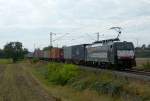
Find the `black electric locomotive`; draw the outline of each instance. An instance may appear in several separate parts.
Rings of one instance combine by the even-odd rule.
[[[97,42],[94,43],[86,46],[87,54],[86,58],[85,60],[87,64],[91,64],[96,65],[102,67],[111,67],[121,69],[134,67],[136,65],[135,58],[135,53],[134,46],[132,42],[128,42],[124,41],[125,42],[116,41],[120,39],[111,39],[109,40],[104,40]]]

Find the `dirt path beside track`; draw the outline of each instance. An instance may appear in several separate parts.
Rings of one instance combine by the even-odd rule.
[[[0,65],[0,101],[56,101],[55,98],[46,93],[46,92],[34,78],[24,69],[26,67],[19,65],[21,64],[10,64],[6,65]]]

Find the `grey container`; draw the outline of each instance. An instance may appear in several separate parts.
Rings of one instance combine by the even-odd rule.
[[[86,47],[85,49],[86,44],[84,44],[80,45],[72,46],[72,58],[73,60],[84,61],[86,56],[86,49],[85,51]]]
[[[31,52],[27,54],[24,56],[28,58],[33,58],[33,53]]]
[[[50,57],[50,50],[45,50],[44,52],[43,50],[44,56],[45,59],[49,59]]]
[[[73,60],[84,61],[86,57],[86,47],[85,49],[86,45],[87,44],[82,44],[80,45],[76,45],[68,47],[64,47],[64,58],[67,59]]]
[[[64,52],[64,59],[69,60],[71,60],[72,56],[71,57],[72,51],[72,47],[65,47],[63,48]]]

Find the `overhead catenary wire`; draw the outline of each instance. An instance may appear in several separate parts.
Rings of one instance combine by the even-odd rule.
[[[56,41],[63,41],[63,42],[69,39],[71,41],[73,42],[73,41],[76,41],[81,39],[83,39],[83,38],[86,39],[84,41],[88,39],[88,43],[89,41],[96,41],[96,38],[94,38],[93,34],[91,35],[89,33],[84,33],[84,35],[83,34],[80,36],[76,37],[76,35],[78,35],[78,34],[74,34],[75,36],[67,36],[67,35],[71,35],[78,30],[77,29],[79,30],[79,29],[87,28],[84,26],[84,27],[80,27],[80,28],[74,28],[70,31],[71,33],[65,33],[64,35],[62,35],[55,38],[54,40],[52,40],[52,42],[56,43]],[[101,36],[104,36],[104,34],[101,35],[99,35],[99,39]],[[104,32],[104,30],[100,31],[102,33]],[[74,38],[74,40],[71,40],[72,39],[72,37]],[[97,33],[95,33],[96,35]],[[74,31],[71,31],[74,30]],[[69,37],[71,37],[69,38]],[[98,37],[97,38],[98,39]],[[105,31],[106,31],[106,30]],[[58,35],[58,34],[57,34]],[[97,36],[98,36],[98,35]],[[68,38],[67,37],[68,37]]]
[[[73,36],[73,39],[72,36],[71,36],[71,38],[68,38],[64,40],[63,41],[67,42],[67,43],[74,43],[75,42],[75,43],[78,43],[81,42],[81,40],[83,40],[82,42],[85,43],[88,41],[88,43],[95,41],[97,39],[93,38],[93,36],[88,34],[88,33],[86,33],[79,36]],[[71,35],[71,33],[67,33],[57,38],[55,40],[53,40],[54,44],[58,40],[58,41],[62,41],[62,39],[64,39],[64,36],[66,38],[65,36],[69,34]],[[73,33],[74,35],[77,35],[77,33]],[[93,35],[96,33],[93,33]],[[83,39],[84,39],[84,40]],[[70,41],[71,41],[71,42]]]
[[[90,37],[88,37],[88,38],[92,39],[94,42],[95,40],[92,36],[87,33],[85,34]]]
[[[56,40],[61,40],[63,38],[67,35],[71,33],[65,33],[65,34],[53,40],[53,42],[58,41]]]

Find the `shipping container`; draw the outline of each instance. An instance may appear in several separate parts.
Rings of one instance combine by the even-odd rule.
[[[63,58],[63,49],[61,48],[52,48],[50,51],[50,58],[54,60],[62,60]]]
[[[67,60],[80,61],[84,61],[86,57],[86,50],[85,49],[87,48],[85,48],[87,44],[83,44],[79,45],[76,45],[68,47],[64,47],[64,58]]]
[[[49,59],[50,57],[50,50],[44,50],[44,57],[45,59]]]
[[[83,44],[82,45],[78,45],[72,46],[72,58],[73,60],[84,61],[85,60],[86,52],[85,48],[86,50],[85,46],[87,45]]]
[[[72,58],[72,47],[65,47],[63,48],[64,52],[64,59],[69,60],[73,59]]]

